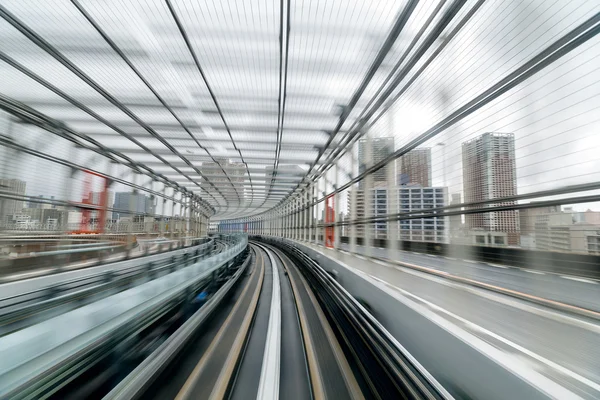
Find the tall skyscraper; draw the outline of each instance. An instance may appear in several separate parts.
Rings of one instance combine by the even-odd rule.
[[[6,223],[7,216],[12,215],[20,214],[25,205],[24,201],[14,199],[0,198],[0,223]],[[26,182],[16,179],[0,179],[0,192],[9,195],[24,196],[26,191]]]
[[[431,148],[416,148],[405,154],[398,159],[399,172],[398,179],[398,185],[400,186],[410,184],[419,185],[422,187],[431,187],[432,176],[431,167]]]
[[[369,166],[376,164],[392,154],[394,151],[394,137],[381,137],[379,138],[371,138],[370,140],[371,148],[369,153],[367,146],[368,140],[364,139],[359,140],[358,156],[359,168],[359,174],[364,172],[367,168]],[[373,184],[374,187],[383,186],[387,181],[387,173],[385,168],[382,168],[371,175]],[[365,181],[364,179],[359,182],[359,189],[365,189]]]
[[[514,205],[516,201],[493,202],[493,200],[517,194],[517,186],[514,133],[503,133],[489,132],[462,144],[463,187],[464,189],[465,203],[492,200],[485,206]],[[507,233],[508,245],[519,245],[519,216],[516,210],[480,213],[466,215],[466,228]],[[471,208],[480,208],[483,206],[472,206]]]

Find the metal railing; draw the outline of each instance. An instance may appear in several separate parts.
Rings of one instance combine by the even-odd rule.
[[[222,252],[166,275],[27,328],[0,338],[0,350],[3,356],[0,362],[0,396],[7,396],[13,398],[25,398],[43,389],[48,382],[60,375],[62,371],[71,368],[91,354],[104,346],[119,343],[132,332],[155,321],[176,305],[191,300],[195,295],[194,291],[202,281],[214,277],[217,270],[224,266],[228,266],[247,246],[247,235],[236,235],[231,246]],[[85,367],[73,372],[72,378],[83,372]]]

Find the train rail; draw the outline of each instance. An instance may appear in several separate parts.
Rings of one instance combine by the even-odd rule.
[[[266,398],[320,399],[333,398],[363,399],[368,398],[424,398],[431,399],[452,398],[448,393],[401,351],[371,315],[354,300],[349,300],[325,277],[297,255],[265,243],[251,242],[251,260],[202,308],[183,325],[158,349],[113,389],[105,398],[112,399],[153,398],[159,399]],[[354,349],[349,340],[363,341]],[[317,278],[331,287],[318,287]],[[335,301],[336,305],[328,304],[324,299]],[[385,374],[385,368],[394,368]],[[357,323],[367,325],[361,328]]]

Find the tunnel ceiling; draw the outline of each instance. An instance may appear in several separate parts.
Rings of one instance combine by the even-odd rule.
[[[417,2],[384,1],[371,3],[362,1],[215,1],[143,0],[133,1],[3,0],[0,9],[0,91],[4,100],[17,101],[63,123],[74,131],[147,166],[202,197],[216,208],[216,219],[257,214],[273,207],[295,190],[301,189],[308,175],[349,132],[392,68],[390,58],[396,58],[395,39]]]

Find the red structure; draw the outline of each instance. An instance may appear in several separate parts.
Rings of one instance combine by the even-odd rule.
[[[108,194],[109,180],[104,176],[92,171],[86,170],[84,179],[83,196],[81,203],[74,204],[76,207],[82,209],[82,217],[79,230],[70,232],[74,234],[95,234],[104,232],[104,230],[106,219],[106,213],[108,198]],[[92,185],[92,178],[95,176],[103,179],[103,189],[100,193],[99,203],[95,204],[93,202]],[[97,217],[97,222],[94,229],[91,228],[91,215],[94,210],[98,210]]]
[[[331,195],[326,198],[325,207],[325,246],[329,248],[333,248],[334,246],[335,235],[334,230],[334,226],[327,225],[335,222],[334,197]]]

